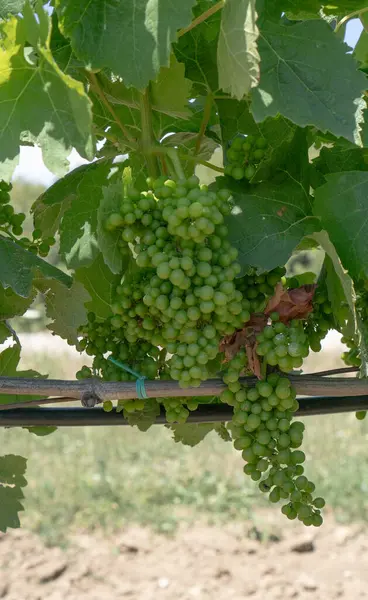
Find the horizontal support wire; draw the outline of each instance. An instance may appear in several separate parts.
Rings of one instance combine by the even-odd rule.
[[[21,408],[0,412],[0,427],[45,426],[69,427],[74,426],[118,426],[129,424],[121,412],[112,411],[107,413],[101,408],[57,408]],[[347,397],[339,396],[328,397],[298,398],[300,407],[296,414],[298,416],[325,415],[363,410],[368,410],[368,395]],[[199,406],[197,410],[190,413],[187,422],[194,423],[226,422],[231,420],[233,412],[232,407],[222,404],[205,404]],[[156,417],[155,424],[167,424],[164,409],[160,415]]]

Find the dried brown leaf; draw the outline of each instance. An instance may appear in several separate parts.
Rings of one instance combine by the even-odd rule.
[[[288,290],[284,288],[281,283],[278,283],[275,289],[275,293],[270,299],[266,307],[265,312],[266,316],[276,311],[280,316],[280,321],[287,323],[293,319],[304,319],[312,312],[313,308],[312,302],[316,286],[315,284],[311,285],[305,285],[294,289]]]
[[[238,330],[233,334],[224,337],[221,341],[219,348],[221,352],[224,352],[225,358],[224,363],[228,362],[238,353],[240,349],[245,348],[248,360],[248,368],[259,378],[261,378],[261,367],[260,360],[256,352],[257,342],[256,337],[263,329],[267,322],[267,316],[262,313],[253,313],[251,318],[242,329]]]

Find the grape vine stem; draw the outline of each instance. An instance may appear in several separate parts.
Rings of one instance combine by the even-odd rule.
[[[222,174],[224,173],[224,169],[207,161],[199,159],[197,156],[194,156],[179,152],[177,154],[181,160],[203,165],[204,166]],[[166,155],[170,156],[172,148],[161,146],[154,146],[149,149],[150,153],[161,155]]]
[[[221,0],[221,1],[217,3],[209,9],[203,13],[193,20],[189,26],[178,31],[177,37],[179,38],[200,24],[214,14],[223,8],[225,4],[225,0]]]
[[[337,24],[335,29],[335,33],[337,33],[344,24],[351,19],[355,17],[359,17],[363,14],[368,11],[368,7],[367,7],[352,12],[341,19]]]
[[[110,113],[113,118],[115,122],[122,132],[124,137],[132,149],[136,149],[137,145],[136,141],[120,120],[116,112],[107,99],[101,87],[97,77],[95,73],[89,71],[88,76],[91,86],[99,97],[103,104]]]
[[[199,153],[209,120],[210,120],[213,101],[212,94],[209,93],[206,98],[203,112],[203,116],[202,120],[196,141],[194,153],[195,155]]]
[[[149,175],[155,179],[158,177],[158,167],[156,157],[149,151],[154,141],[152,126],[152,117],[149,90],[147,87],[143,93],[142,93],[140,98],[141,116],[141,142],[142,150],[146,160]]]

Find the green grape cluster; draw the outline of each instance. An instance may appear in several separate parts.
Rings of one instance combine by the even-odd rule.
[[[117,288],[117,295],[112,308],[129,342],[134,343],[141,338],[166,349],[172,356],[169,364],[171,377],[179,382],[180,387],[199,386],[209,375],[207,365],[217,357],[219,342],[224,335],[232,333],[250,319],[250,304],[237,289],[234,281],[242,267],[236,262],[237,252],[227,240],[228,229],[223,222],[224,217],[231,209],[229,192],[222,190],[216,193],[209,191],[206,186],[200,186],[195,176],[179,181],[160,179],[152,183],[153,190],[140,193],[132,189],[123,200],[120,216],[116,213],[107,218],[107,227],[121,227],[122,239],[131,244],[135,255],[135,265]]]
[[[304,331],[302,320],[293,320],[287,325],[279,321],[279,314],[276,312],[271,314],[271,323],[265,327],[261,333],[257,337],[257,342],[256,353],[261,357],[271,366],[278,366],[281,371],[288,372],[301,367],[304,359],[309,354],[308,338]]]
[[[363,325],[367,322],[368,316],[368,280],[359,280],[354,284],[356,295],[355,308],[360,321]],[[358,340],[355,338],[350,336],[344,335],[341,340],[349,349],[348,351],[343,353],[342,358],[347,366],[361,367],[362,362],[361,353]],[[359,411],[355,413],[358,420],[364,420],[368,411]]]
[[[161,379],[168,379],[168,371],[166,363],[161,356],[163,352],[145,340],[140,339],[137,344],[130,345],[125,336],[125,330],[119,326],[120,322],[115,316],[102,322],[97,319],[95,313],[89,312],[87,324],[81,327],[79,331],[81,338],[78,343],[77,347],[79,351],[84,351],[89,355],[94,357],[92,367],[83,366],[76,374],[77,379],[84,379],[94,376],[98,376],[105,380],[114,381],[134,381],[136,377],[106,359],[106,354],[110,354],[116,359],[125,364],[148,379],[154,379],[159,375]],[[165,408],[168,423],[185,423],[190,411],[196,410],[198,406],[198,399],[194,397],[182,398],[156,398]],[[116,407],[118,412],[124,410],[127,414],[144,410],[145,403],[143,399],[119,400]],[[105,401],[102,406],[107,413],[113,409],[112,401]]]
[[[256,273],[256,269],[252,269],[251,273],[249,273],[242,277],[237,279],[235,283],[237,288],[242,294],[244,299],[246,299],[249,303],[249,311],[252,313],[258,313],[263,312],[269,299],[274,293],[275,286],[280,282],[285,273],[285,268],[278,267],[266,273],[258,275]]]
[[[334,319],[331,304],[328,298],[327,290],[325,285],[318,285],[314,294],[313,301],[313,311],[306,322],[305,327],[305,333],[307,333],[309,345],[312,351],[317,352],[321,352],[321,342],[326,336],[329,330],[337,328]]]
[[[257,137],[249,135],[247,136],[238,136],[233,139],[226,153],[227,163],[225,167],[225,174],[230,176],[237,180],[241,180],[245,178],[251,180],[255,173],[259,164],[266,157],[268,144],[266,138],[262,136]]]
[[[10,194],[13,185],[0,180],[0,231],[7,234],[12,238],[16,237],[18,238],[23,235],[23,223],[26,217],[24,213],[15,213],[13,207],[9,204],[11,199]],[[55,244],[55,237],[48,237],[42,240],[42,234],[41,230],[33,230],[33,239],[29,240],[26,236],[17,240],[18,243],[34,254],[38,254],[43,257],[47,256],[52,245]]]
[[[32,233],[32,241],[27,238],[23,238],[20,240],[21,244],[34,254],[38,254],[42,257],[46,257],[49,252],[51,247],[55,244],[56,240],[53,236],[49,236],[45,238],[42,237],[42,231],[39,229],[35,229]]]
[[[4,181],[0,181],[0,230],[5,232],[14,236],[18,236],[22,235],[23,231],[22,225],[25,219],[25,213],[15,213],[13,207],[9,204],[11,199],[10,192],[12,189],[12,184],[8,183]]]
[[[166,419],[168,423],[172,423],[176,422],[182,424],[186,422],[190,411],[194,411],[198,408],[199,402],[195,397],[190,397],[186,398],[164,398],[160,399],[165,409],[166,415]]]
[[[229,427],[234,441],[234,447],[241,452],[245,462],[244,473],[259,483],[259,488],[263,493],[267,493],[270,501],[275,503],[281,500],[286,501],[281,510],[289,519],[298,519],[308,526],[320,526],[323,522],[321,511],[325,503],[321,497],[313,497],[315,486],[304,474],[305,453],[298,449],[302,445],[304,426],[302,422],[292,420],[294,413],[299,407],[296,397],[296,393],[289,380],[274,373],[250,389],[239,383],[239,376],[245,365],[245,353],[241,350],[229,364],[224,380],[228,387],[220,396],[222,401],[234,407],[233,419]]]
[[[91,312],[88,315],[88,323],[80,328],[79,333],[82,337],[77,346],[79,351],[84,351],[89,355],[94,357],[91,369],[85,365],[76,375],[78,379],[92,376],[92,374],[100,376],[105,380],[122,381],[133,381],[135,377],[112,363],[105,356],[108,352],[117,360],[124,363],[149,379],[154,379],[158,374],[160,367],[159,358],[160,350],[148,342],[143,340],[133,348],[127,341],[124,334],[124,329],[119,327],[113,317],[102,322],[97,321],[95,313]]]
[[[355,341],[352,337],[344,336],[341,338],[341,342],[347,346],[350,349],[342,354],[342,358],[346,365],[348,366],[361,367],[361,362],[360,351]]]

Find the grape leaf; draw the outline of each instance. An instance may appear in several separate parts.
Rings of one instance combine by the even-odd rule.
[[[368,156],[367,150],[366,149],[354,147],[335,146],[331,148],[323,147],[320,152],[319,156],[313,160],[313,164],[319,171],[325,175],[329,173],[333,173],[345,171],[351,171],[355,170],[368,171],[368,165],[365,161],[365,156]]]
[[[25,298],[29,298],[31,291],[33,279],[38,271],[46,278],[53,278],[68,286],[72,283],[71,278],[60,270],[25,249],[14,242],[6,238],[0,237],[0,281],[4,288],[11,287],[16,294]]]
[[[27,460],[21,456],[15,455],[5,455],[0,458],[0,530],[5,533],[9,527],[14,528],[20,527],[20,523],[18,513],[24,510],[22,503],[20,502],[24,497],[22,490],[27,484],[27,480],[24,476],[26,471]]]
[[[354,49],[354,56],[359,63],[361,69],[368,69],[368,17],[367,12],[360,15],[360,18],[364,28]]]
[[[329,131],[338,137],[342,136],[356,143],[360,142],[358,123],[362,120],[361,114],[364,104],[361,100],[361,96],[366,87],[366,78],[362,73],[358,72],[353,58],[346,53],[348,47],[337,39],[329,25],[321,20],[313,20],[286,26],[267,21],[260,26],[259,49],[261,60],[261,76],[259,86],[252,90],[252,112],[257,123],[268,117],[280,113],[301,127],[313,124],[322,131]],[[326,78],[326,73],[334,73],[333,77]]]
[[[25,0],[0,0],[0,18],[3,19],[12,14],[17,14],[21,12],[23,7],[25,3]]]
[[[103,197],[103,187],[111,181],[115,181],[121,169],[121,165],[113,165],[112,159],[99,161],[94,168],[85,169],[82,173],[77,176],[77,187],[74,179],[65,183],[66,189],[70,191],[70,204],[64,213],[60,227],[60,253],[64,255],[68,266],[73,269],[88,265],[95,259],[99,252],[97,237],[98,216],[98,209]]]
[[[344,303],[347,303],[350,311],[349,327],[351,331],[355,331],[355,294],[352,279],[344,268],[334,246],[331,241],[326,231],[319,231],[309,236],[321,246],[332,263],[332,267],[328,260],[326,264],[328,272],[327,273],[326,282],[328,289],[329,300],[334,308],[334,314],[338,314],[341,304],[339,305],[341,294],[336,292],[338,286],[332,279],[332,268],[341,285],[344,296]]]
[[[114,292],[116,287],[120,282],[121,277],[112,273],[104,261],[101,252],[90,266],[77,269],[75,273],[75,279],[83,284],[85,288],[91,296],[91,301],[86,303],[86,308],[95,313],[97,317],[104,320],[108,318],[112,315],[111,306],[114,300]]]
[[[122,196],[123,189],[121,183],[117,183],[103,188],[103,196],[98,209],[97,216],[98,221],[97,230],[98,245],[105,262],[112,272],[116,274],[123,271],[124,258],[128,260],[130,253],[128,246],[124,257],[122,245],[121,230],[117,228],[110,231],[106,229],[105,224],[106,220],[111,213],[119,213],[123,195]]]
[[[39,437],[43,437],[51,434],[57,430],[58,428],[54,426],[25,426],[21,429],[26,429],[31,433]]]
[[[194,83],[193,91],[206,96],[208,92],[216,92],[219,88],[217,62],[217,43],[220,30],[221,17],[220,10],[179,38],[178,42],[174,46],[174,51],[178,60],[185,65],[185,76]],[[194,16],[197,17],[213,6],[212,0],[199,0],[193,11]]]
[[[3,321],[0,321],[0,344],[3,344],[12,334],[13,336],[13,332],[9,324]]]
[[[73,51],[69,40],[62,35],[59,27],[59,23],[56,11],[53,11],[51,17],[52,25],[50,41],[50,49],[53,57],[60,68],[65,73],[76,79],[83,81],[85,78],[84,63],[76,57]]]
[[[326,175],[327,183],[315,190],[315,200],[314,213],[321,218],[321,221],[337,251],[343,265],[353,279],[357,279],[362,276],[368,277],[368,246],[366,241],[368,234],[368,206],[367,202],[368,190],[368,172],[351,171],[349,172],[337,173]]]
[[[331,304],[333,315],[340,329],[348,336],[353,336],[356,330],[355,317],[349,306],[348,319],[347,314],[346,307],[349,303],[353,304],[353,289],[351,285],[351,291],[350,298],[347,297],[341,280],[335,269],[333,261],[327,253],[324,260],[324,266],[326,275],[325,278],[326,286],[329,300]],[[344,277],[348,278],[347,273]]]
[[[15,377],[30,378],[45,377],[33,370],[21,371],[17,371],[18,363],[19,365],[21,346],[18,342],[12,346],[3,350],[0,354],[0,377]],[[0,404],[12,404],[17,402],[21,402],[39,399],[39,396],[34,395],[24,396],[17,394],[13,395],[9,394],[0,394]],[[0,392],[1,390],[1,384],[0,386]]]
[[[5,288],[0,284],[0,320],[10,319],[18,315],[23,315],[32,303],[36,295],[36,290],[32,289],[30,295],[27,297],[23,297],[16,294],[10,287]]]
[[[0,117],[0,177],[9,179],[11,174],[10,169],[18,155],[20,142],[36,143],[41,147],[46,165],[57,174],[65,173],[66,159],[74,146],[81,155],[89,159],[93,158],[93,142],[91,132],[91,113],[90,102],[81,83],[62,73],[51,55],[48,39],[49,18],[40,6],[36,17],[27,1],[22,18],[13,18],[1,23],[2,46],[0,52],[1,65],[0,100],[2,107]],[[26,42],[30,42],[36,47],[37,57],[36,64],[26,60],[24,52]]]
[[[223,90],[239,100],[247,94],[252,87],[258,86],[259,74],[259,56],[257,48],[258,29],[256,23],[257,14],[255,8],[256,0],[227,0],[222,12],[221,25],[217,51],[219,86]]]
[[[285,179],[282,183],[268,182],[248,187],[235,183],[226,178],[222,178],[224,187],[228,187],[232,193],[234,201],[234,208],[230,216],[225,220],[229,230],[229,240],[239,251],[238,260],[242,266],[251,265],[262,271],[267,271],[286,263],[292,251],[307,233],[320,230],[319,220],[311,216],[311,199],[302,186],[291,178]]]
[[[46,326],[51,331],[62,338],[67,340],[69,344],[76,344],[78,338],[77,333],[79,327],[87,322],[87,311],[85,304],[92,300],[89,294],[80,282],[74,281],[70,288],[67,288],[58,281],[47,279],[35,280],[35,286],[43,293],[46,310],[46,315],[53,321]]]
[[[123,78],[125,84],[143,90],[150,80],[154,80],[161,66],[168,66],[171,44],[175,39],[177,30],[188,26],[192,17],[191,11],[196,0],[183,0],[179,3],[174,3],[169,0],[128,0],[112,3],[107,0],[101,0],[97,3],[92,3],[88,0],[81,0],[77,3],[73,0],[56,0],[56,6],[63,34],[71,39],[71,43],[76,55],[94,69],[106,68]]]
[[[232,440],[231,436],[224,423],[219,423],[215,425],[215,430],[222,440],[228,442],[232,441]]]
[[[66,211],[70,209],[72,200],[78,201],[78,197],[87,195],[91,192],[91,188],[95,185],[94,194],[102,196],[102,187],[110,177],[112,177],[117,167],[113,165],[113,159],[101,159],[92,163],[82,165],[69,173],[48,188],[34,203],[31,210],[34,216],[34,223],[35,229],[41,229],[44,237],[54,236]]]
[[[185,78],[185,70],[184,65],[178,62],[174,54],[171,54],[169,67],[163,66],[160,70],[157,79],[151,83],[150,90],[150,99],[153,110],[184,119],[190,117],[191,113],[189,109],[188,101],[190,97],[191,86],[191,82]]]
[[[145,400],[145,405],[143,411],[128,412],[123,410],[124,418],[128,420],[129,424],[132,426],[136,425],[140,431],[147,431],[155,422],[157,417],[160,413],[160,405],[155,399],[149,398]]]
[[[170,426],[170,429],[174,432],[173,438],[175,442],[180,442],[185,445],[191,446],[193,447],[200,443],[206,436],[210,432],[217,428],[215,423],[205,423],[195,424],[188,423],[184,424],[175,424]]]

